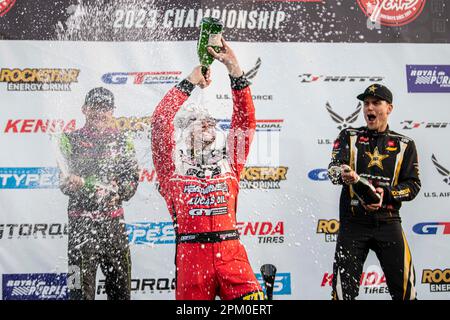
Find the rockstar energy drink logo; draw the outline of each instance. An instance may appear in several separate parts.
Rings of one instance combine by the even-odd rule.
[[[80,71],[79,69],[65,69],[43,68],[26,68],[22,69],[14,68],[16,69],[2,68],[0,71],[0,83],[7,83],[7,91],[71,91],[71,83],[78,82],[78,78]]]
[[[287,179],[287,175],[288,167],[245,167],[241,174],[240,189],[280,189],[280,182]]]
[[[143,132],[149,129],[151,124],[151,117],[121,117],[117,118],[114,118],[112,124],[111,122],[111,126],[116,128],[121,131],[132,132],[136,133],[139,132]]]
[[[324,234],[325,236],[325,242],[336,242],[337,236],[337,234],[339,230],[340,223],[339,221],[335,219],[329,220],[323,219],[319,219],[316,232],[318,234]]]
[[[422,279],[421,284],[430,284],[430,292],[450,292],[450,269],[440,270],[442,269],[433,269],[435,270],[428,269],[424,269],[422,275]]]

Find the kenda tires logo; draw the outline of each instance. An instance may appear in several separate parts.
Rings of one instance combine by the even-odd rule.
[[[68,121],[61,119],[8,119],[3,131],[5,133],[62,133],[62,132],[66,133],[74,131],[76,127],[76,120],[72,119]]]
[[[2,17],[12,8],[16,1],[17,0],[0,0],[0,17]]]
[[[415,20],[421,13],[426,4],[426,0],[358,0],[358,4],[366,16],[373,22],[386,26],[391,26],[396,27],[408,24]]]
[[[284,222],[282,221],[275,222],[265,221],[258,221],[254,222],[238,222],[236,226],[240,236],[248,236],[253,238],[257,238],[259,244],[281,244],[285,242]]]
[[[40,273],[34,274],[4,274],[2,278],[3,288],[3,300],[63,300],[67,299],[67,274]]]

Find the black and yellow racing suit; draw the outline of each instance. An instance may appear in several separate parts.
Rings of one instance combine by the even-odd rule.
[[[99,265],[106,278],[105,289],[108,299],[117,300],[130,299],[131,262],[122,201],[128,201],[135,193],[138,185],[139,175],[138,166],[133,143],[120,132],[112,129],[100,132],[85,127],[70,133],[62,135],[60,144],[69,172],[65,173],[79,176],[91,183],[76,191],[72,191],[62,178],[60,188],[64,194],[69,195],[68,214],[69,237],[68,242],[68,286],[70,299],[94,299],[96,292],[95,287],[97,269]],[[116,192],[99,194],[95,185],[107,186]],[[112,189],[113,181],[117,184]],[[116,196],[117,201],[111,198]]]
[[[340,229],[338,235],[333,272],[333,299],[355,299],[358,295],[361,275],[363,266],[370,248],[375,252],[385,275],[388,288],[393,299],[416,299],[416,292],[414,287],[415,277],[410,250],[401,226],[399,211],[403,201],[411,201],[419,192],[421,185],[419,174],[417,153],[414,141],[406,136],[390,131],[389,126],[385,132],[379,132],[370,130],[366,127],[344,129],[340,133],[333,146],[331,166],[347,164],[359,175],[367,179],[376,187],[383,188],[384,194],[381,208],[376,211],[366,211],[353,191],[352,187],[344,184],[341,179],[330,178],[334,184],[343,184],[340,200]]]

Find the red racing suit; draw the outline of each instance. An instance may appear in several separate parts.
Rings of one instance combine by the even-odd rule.
[[[230,132],[227,139],[228,157],[230,170],[209,175],[184,175],[175,172],[174,154],[176,146],[174,138],[174,118],[181,106],[188,98],[194,86],[185,79],[168,92],[155,109],[152,119],[152,144],[153,160],[160,186],[160,192],[166,202],[173,221],[177,238],[176,261],[176,300],[213,300],[218,295],[222,300],[240,299],[263,299],[263,293],[249,263],[245,249],[241,243],[236,228],[236,218],[237,198],[239,190],[239,177],[246,160],[256,125],[254,107],[248,81],[243,76],[239,78],[231,78],[233,99],[233,112]]]

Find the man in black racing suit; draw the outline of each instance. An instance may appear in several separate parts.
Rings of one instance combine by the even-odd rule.
[[[61,165],[60,188],[63,193],[69,196],[68,215],[69,238],[68,243],[68,280],[69,298],[74,300],[95,299],[96,272],[99,265],[106,278],[105,289],[108,300],[129,300],[130,296],[131,263],[122,202],[127,201],[135,194],[139,178],[139,172],[133,144],[124,134],[111,126],[114,107],[114,96],[109,90],[102,88],[93,88],[87,95],[82,111],[86,118],[86,123],[84,127],[68,134],[62,134],[60,141],[60,147],[66,163]]]
[[[364,116],[368,126],[354,129],[350,128],[342,130],[334,143],[330,168],[340,167],[342,171],[329,170],[330,179],[335,184],[343,184],[340,200],[340,229],[338,235],[333,272],[333,299],[354,299],[358,296],[361,274],[369,249],[375,251],[386,278],[386,282],[392,299],[416,299],[414,268],[412,262],[410,250],[401,226],[399,212],[402,202],[414,199],[421,187],[419,176],[417,152],[414,141],[406,136],[391,131],[387,123],[388,117],[392,110],[392,93],[384,86],[375,83],[357,97],[364,102]],[[381,199],[380,203],[370,205],[363,203],[355,193],[351,184],[358,182],[359,176],[367,179],[375,188]]]

